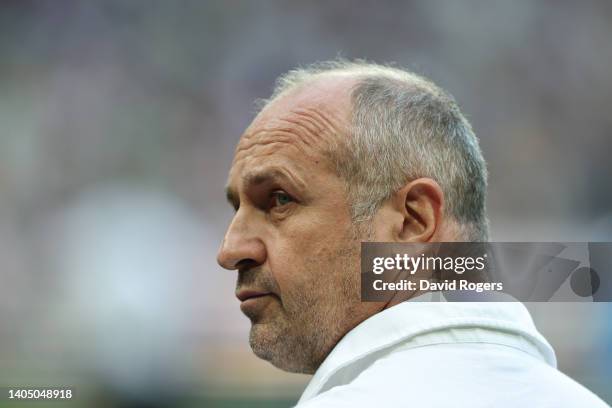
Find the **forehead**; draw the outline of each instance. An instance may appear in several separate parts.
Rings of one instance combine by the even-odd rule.
[[[333,120],[344,122],[349,120],[351,105],[351,91],[356,82],[356,78],[345,75],[331,75],[313,79],[290,90],[285,92],[267,106],[262,111],[255,119],[249,128],[255,127],[275,118],[281,118],[289,114],[294,111],[313,109],[324,112]]]
[[[254,120],[241,137],[236,150],[230,173],[230,184],[233,177],[238,177],[246,171],[261,167],[266,164],[287,165],[305,170],[322,166],[327,159],[324,153],[347,137],[350,120],[350,90],[354,80],[350,78],[336,77],[320,79],[299,87],[281,96],[267,106]]]

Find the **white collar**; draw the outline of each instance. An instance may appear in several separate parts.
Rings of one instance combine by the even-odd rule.
[[[453,342],[476,341],[484,343],[508,345],[524,351],[556,368],[556,359],[552,347],[536,329],[527,309],[519,302],[431,302],[423,295],[416,299],[396,305],[372,316],[361,323],[345,335],[337,344],[317,370],[301,397],[299,403],[306,401],[336,385],[350,381],[345,372],[356,371],[348,368],[359,363],[367,364],[368,359],[375,358],[376,352],[386,350],[400,344],[404,347],[417,346],[442,342]],[[482,330],[474,331],[464,330],[466,338],[454,331],[451,336],[447,329],[460,329],[477,328]]]

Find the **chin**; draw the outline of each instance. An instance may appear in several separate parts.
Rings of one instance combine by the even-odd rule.
[[[316,371],[316,367],[312,367],[307,361],[305,350],[290,340],[290,337],[278,330],[274,330],[269,324],[253,324],[251,328],[249,339],[250,346],[254,354],[261,359],[267,361],[276,367],[284,371],[293,373],[312,374]]]

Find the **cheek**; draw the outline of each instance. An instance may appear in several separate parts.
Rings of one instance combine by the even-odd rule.
[[[358,274],[359,260],[359,242],[354,240],[352,235],[339,229],[322,234],[320,229],[316,231],[305,230],[300,234],[293,234],[286,239],[277,241],[268,253],[268,261],[271,272],[279,287],[281,294],[300,289],[309,290],[318,285],[334,285],[340,276],[344,276],[346,268],[356,269]]]

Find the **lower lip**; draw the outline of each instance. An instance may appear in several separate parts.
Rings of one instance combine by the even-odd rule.
[[[270,296],[269,293],[268,295],[264,295],[252,297],[248,298],[241,302],[240,306],[241,310],[257,308],[260,303],[269,300]]]

